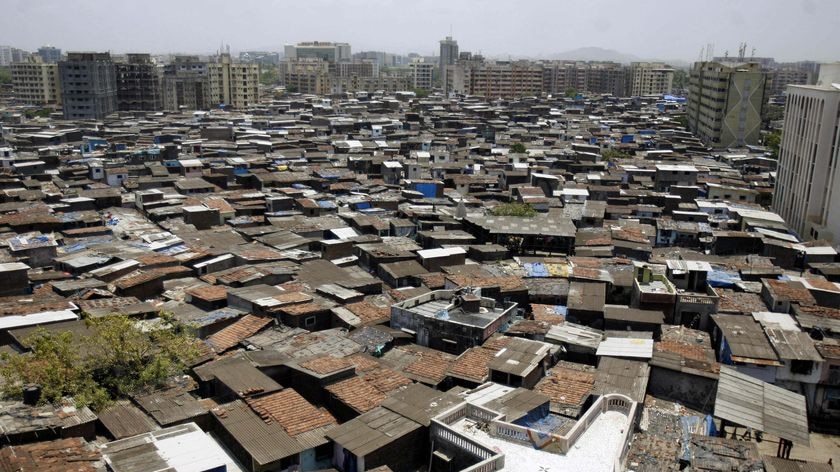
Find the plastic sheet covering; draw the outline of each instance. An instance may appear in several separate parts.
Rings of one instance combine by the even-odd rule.
[[[737,283],[741,281],[740,276],[736,273],[714,270],[709,272],[707,278],[708,283],[713,287],[725,287],[723,288],[733,287]]]
[[[697,416],[682,416],[680,419],[682,440],[681,443],[681,459],[688,461],[691,459],[691,451],[689,447],[691,441],[691,436],[696,430],[702,419]]]

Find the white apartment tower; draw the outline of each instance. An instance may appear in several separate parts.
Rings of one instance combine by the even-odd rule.
[[[639,62],[633,62],[631,66],[632,82],[631,93],[633,96],[656,95],[670,94],[671,92],[674,74],[674,69],[663,63]]]
[[[822,65],[817,85],[788,85],[783,132],[778,164],[776,189],[772,208],[804,239],[824,239],[840,245],[840,63]]]
[[[433,85],[433,78],[434,64],[425,62],[423,58],[416,58],[418,59],[413,59],[409,66],[412,72],[412,76],[413,88],[418,89],[431,90]]]
[[[459,54],[459,50],[457,41],[453,40],[451,36],[447,36],[446,39],[440,41],[439,69],[440,73],[441,82],[444,92],[448,92],[447,87],[447,66],[453,65],[457,62]]]

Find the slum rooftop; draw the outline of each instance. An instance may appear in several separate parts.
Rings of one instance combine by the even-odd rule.
[[[840,354],[840,273],[836,242],[803,240],[771,208],[776,164],[761,147],[725,150],[710,149],[681,125],[685,106],[659,97],[622,98],[606,95],[501,99],[382,92],[326,97],[265,91],[263,99],[244,110],[197,112],[119,112],[99,120],[77,121],[27,115],[26,109],[0,96],[4,141],[0,147],[0,353],[27,355],[35,331],[70,332],[86,356],[91,328],[82,318],[124,314],[148,331],[164,311],[191,327],[201,346],[201,359],[170,386],[123,399],[102,412],[76,406],[72,398],[59,405],[37,405],[37,388],[25,399],[1,399],[0,430],[9,443],[0,450],[0,471],[19,463],[48,464],[63,453],[85,470],[141,471],[144,462],[176,468],[198,460],[229,470],[282,470],[294,464],[305,470],[449,467],[453,470],[597,469],[678,470],[681,460],[709,470],[762,470],[753,442],[710,437],[706,414],[728,432],[760,431],[800,447],[809,443],[809,431],[830,431],[840,423],[836,402]]]

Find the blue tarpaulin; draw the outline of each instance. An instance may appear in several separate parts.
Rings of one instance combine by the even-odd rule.
[[[725,288],[734,286],[736,283],[741,281],[740,276],[736,273],[714,270],[708,273],[707,281],[711,287],[721,287]]]
[[[549,277],[549,273],[548,269],[544,264],[539,262],[533,263],[527,263],[523,264],[527,277]]]
[[[707,427],[707,435],[710,436],[717,436],[718,432],[712,416],[711,415],[707,415],[705,419]]]

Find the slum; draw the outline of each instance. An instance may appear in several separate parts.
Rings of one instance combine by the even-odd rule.
[[[32,355],[32,332],[71,333],[83,344],[90,329],[84,320],[121,314],[150,330],[163,312],[185,325],[202,346],[202,357],[179,378],[96,411],[69,398],[59,404],[44,403],[35,384],[20,398],[0,399],[0,471],[291,471],[696,470],[713,471],[822,470],[822,464],[789,461],[791,449],[809,446],[812,432],[837,433],[840,418],[840,257],[826,241],[802,241],[770,207],[776,167],[763,148],[709,149],[681,125],[682,104],[663,107],[658,99],[601,95],[500,100],[405,93],[373,93],[330,97],[295,94],[268,98],[244,112],[121,112],[99,121],[67,121],[57,116],[32,118],[11,106],[3,109],[0,187],[0,350],[6,358]],[[776,456],[758,453],[759,440],[779,443]]]

